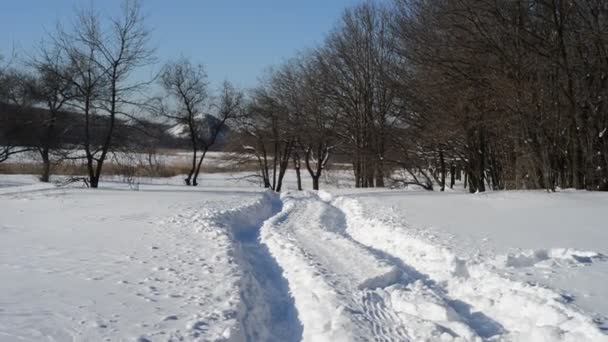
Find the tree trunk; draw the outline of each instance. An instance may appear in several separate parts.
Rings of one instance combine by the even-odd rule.
[[[51,165],[48,148],[45,147],[41,152],[42,162],[42,170],[41,174],[40,181],[48,183],[50,180],[50,171]]]
[[[453,189],[455,184],[456,176],[456,168],[454,164],[452,163],[450,167],[450,189]]]
[[[376,171],[375,175],[376,181],[376,187],[385,187],[384,179],[383,164],[381,160],[379,160],[376,165]]]
[[[479,139],[480,147],[479,160],[478,181],[477,190],[480,192],[485,192],[486,188],[485,187],[485,170],[486,148],[486,144],[484,135],[482,129],[479,132]]]
[[[192,180],[192,186],[197,186],[198,184],[197,180],[199,175],[202,164],[208,150],[209,149],[203,149],[201,156],[199,160],[195,171]]]
[[[184,180],[185,184],[188,186],[192,185],[191,184],[191,180],[194,172],[194,169],[191,169],[188,174],[186,178]]]
[[[357,161],[356,160],[353,164],[353,167],[355,179],[355,188],[361,188],[361,179],[360,175],[361,175],[360,167],[360,163]]]
[[[312,176],[313,186],[313,190],[319,190],[319,178],[321,177],[317,176]]]
[[[288,167],[289,159],[285,159],[285,160],[280,162],[279,167],[279,173],[276,187],[275,191],[277,192],[281,192],[282,188],[282,183],[286,172]]]
[[[53,104],[49,104],[50,110],[50,116],[43,143],[42,149],[40,150],[43,163],[43,167],[42,172],[40,179],[43,182],[49,182],[50,180],[51,163],[50,158],[50,149],[54,139],[56,122],[57,118],[57,110]]]
[[[440,163],[440,167],[441,177],[440,184],[441,188],[440,191],[445,191],[446,179],[446,167],[445,163],[444,154],[442,150],[439,151]]]
[[[90,178],[90,187],[95,189],[98,188],[99,182],[99,176],[93,176],[91,177]]]
[[[197,154],[198,150],[196,145],[196,141],[193,137],[191,141],[193,151],[191,167],[187,176],[188,177],[184,179],[186,185],[188,186],[192,185],[192,178],[195,172],[197,160]]]
[[[297,182],[297,186],[299,191],[302,191],[303,189],[302,187],[301,170],[300,160],[298,155],[295,155],[293,159],[295,172],[296,172]]]
[[[479,190],[476,183],[475,177],[474,177],[472,172],[469,171],[467,174],[466,178],[468,181],[469,193],[474,193]]]

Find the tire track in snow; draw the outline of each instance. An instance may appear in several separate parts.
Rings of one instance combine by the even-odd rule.
[[[479,340],[478,336],[444,300],[442,296],[418,282],[415,275],[395,261],[356,241],[346,234],[346,218],[343,212],[313,193],[286,193],[282,197],[284,203],[283,211],[266,222],[262,228],[261,238],[275,258],[283,267],[303,325],[303,341],[409,341],[432,340]],[[395,310],[396,305],[401,307],[399,311]]]
[[[434,282],[444,289],[446,296],[453,298],[450,302],[452,308],[466,317],[469,323],[481,336],[495,340],[518,341],[608,341],[608,337],[601,333],[591,318],[560,301],[560,295],[548,289],[507,279],[492,270],[491,266],[482,262],[468,264],[454,255],[447,249],[433,245],[407,232],[405,228],[389,218],[383,220],[366,217],[358,201],[347,198],[340,198],[331,202],[345,213],[348,223],[347,233],[361,243],[402,262],[409,264],[429,274],[421,276],[428,282]],[[486,318],[480,318],[480,314],[496,321],[506,329],[502,332],[487,325]],[[332,196],[326,195],[328,202]],[[407,308],[398,309],[407,312]]]

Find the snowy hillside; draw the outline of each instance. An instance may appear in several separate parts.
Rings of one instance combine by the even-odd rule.
[[[498,192],[480,195],[410,191],[366,191],[339,189],[315,193],[291,191],[279,195],[243,185],[226,175],[214,174],[200,190],[169,184],[141,184],[137,192],[120,183],[106,183],[103,190],[46,187],[25,176],[0,176],[0,341],[211,341],[608,341],[608,289],[608,233],[605,222],[608,194],[582,192]]]

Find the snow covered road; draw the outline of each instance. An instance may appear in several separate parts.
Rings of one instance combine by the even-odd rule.
[[[325,192],[288,192],[282,195],[227,189],[212,191],[184,191],[172,186],[144,186],[140,191],[21,188],[0,195],[0,340],[113,341],[353,341],[608,341],[601,321],[580,307],[561,291],[509,275],[492,254],[470,253],[449,246],[464,243],[465,237],[451,239],[413,225],[389,206],[380,194],[335,197]],[[510,262],[519,265],[545,262],[544,255],[529,257],[518,254]],[[574,255],[574,259],[603,264],[602,255]],[[555,251],[546,258],[568,257]],[[557,267],[546,262],[543,267]]]

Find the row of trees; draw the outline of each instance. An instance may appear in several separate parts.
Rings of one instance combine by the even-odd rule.
[[[292,159],[298,173],[303,159],[317,189],[318,179],[330,155],[345,157],[352,164],[357,187],[383,187],[387,178],[408,184],[413,183],[431,189],[435,184],[444,189],[449,175],[451,186],[463,173],[470,192],[500,189],[575,187],[579,189],[608,190],[608,4],[598,0],[464,0],[452,1],[397,0],[387,3],[370,1],[347,10],[336,27],[319,47],[306,51],[272,71],[252,93],[246,114],[238,124],[249,140],[246,150],[257,157],[265,185],[280,191],[282,178]]]
[[[302,161],[313,181],[313,189],[319,189],[319,180],[331,156],[338,155],[350,162],[353,168],[357,187],[383,187],[391,165],[387,163],[391,135],[400,125],[405,114],[404,106],[391,74],[397,64],[392,41],[388,8],[377,6],[370,2],[346,11],[339,26],[328,36],[323,46],[304,52],[271,72],[251,94],[251,101],[244,117],[239,120],[240,128],[248,140],[247,150],[257,157],[265,185],[279,191],[287,168],[292,160],[300,184],[300,165]]]
[[[45,109],[46,117],[41,118],[37,126],[44,128],[39,132],[35,132],[22,125],[6,127],[15,130],[27,130],[28,134],[37,137],[38,143],[35,149],[39,152],[43,164],[42,181],[49,181],[51,162],[51,150],[57,148],[58,136],[62,133],[57,131],[57,119],[60,112],[68,109],[84,115],[83,127],[84,133],[80,146],[84,155],[75,158],[83,158],[86,163],[90,187],[96,188],[113,142],[118,117],[131,115],[127,108],[133,103],[134,95],[146,84],[131,80],[135,70],[152,62],[153,50],[149,48],[149,33],[144,26],[139,2],[125,0],[120,16],[105,19],[92,10],[79,12],[70,31],[58,26],[56,32],[50,36],[48,41],[40,45],[33,57],[26,61],[27,71],[13,71],[1,81],[4,85],[3,102],[15,104],[26,111],[41,107]]]
[[[139,72],[155,62],[154,51],[150,46],[150,32],[145,25],[140,2],[135,0],[124,0],[119,16],[104,17],[92,9],[77,12],[73,25],[67,29],[61,25],[25,60],[21,61],[24,67],[19,70],[5,62],[0,70],[0,103],[3,107],[0,125],[0,163],[12,155],[26,151],[37,151],[42,161],[41,181],[49,182],[53,157],[65,159],[81,159],[86,164],[88,184],[97,189],[104,165],[117,146],[117,139],[126,139],[119,136],[120,126],[129,125],[150,134],[158,127],[142,119],[147,115],[168,119],[172,124],[184,127],[193,151],[193,166],[186,180],[187,185],[195,185],[206,152],[216,143],[226,124],[240,105],[242,93],[226,82],[219,97],[209,98],[206,76],[201,68],[195,69],[186,59],[168,63],[159,74],[143,81]],[[65,135],[74,131],[73,125],[79,125],[82,133],[77,144],[66,145]],[[143,94],[158,83],[165,93],[152,98]],[[59,121],[76,113],[83,118],[72,122]],[[140,141],[126,146],[141,145],[149,141]],[[73,154],[73,149],[79,149],[81,153]]]
[[[145,28],[138,1],[125,1],[120,17],[103,19],[93,11],[80,12],[71,30],[59,28],[28,63],[34,76],[15,75],[5,68],[0,71],[0,100],[26,108],[35,106],[47,108],[37,147],[44,164],[49,166],[49,152],[56,148],[57,113],[67,109],[84,115],[84,137],[81,145],[92,186],[97,186],[104,162],[115,141],[117,117],[137,122],[137,112],[152,113],[179,125],[190,142],[193,162],[185,184],[195,185],[206,153],[231,126],[233,143],[248,160],[255,160],[265,187],[280,191],[289,166],[295,169],[300,189],[302,169],[311,176],[314,190],[331,158],[351,164],[357,187],[384,187],[387,180],[427,188],[452,186],[461,176],[471,192],[500,189],[572,187],[593,190],[608,190],[608,5],[599,0],[406,0],[368,1],[348,9],[320,46],[305,51],[269,72],[247,96],[226,82],[217,96],[211,96],[204,69],[184,58],[167,64],[153,81],[138,82],[133,72],[153,62],[153,50],[149,48],[149,31]],[[3,132],[0,161],[19,149],[6,141],[23,131]],[[153,100],[140,95],[142,89],[152,83],[159,85],[165,94]],[[19,122],[19,118],[1,118],[8,123]]]
[[[472,189],[484,190],[487,183],[496,189],[509,188],[543,188],[570,187],[593,190],[608,190],[608,139],[605,135],[608,122],[606,107],[608,28],[608,8],[605,2],[592,0],[576,1],[557,0],[513,1],[462,1],[433,4],[422,1],[398,1],[400,20],[396,29],[399,48],[411,66],[407,74],[415,86],[411,99],[418,100],[412,109],[424,108],[430,120],[443,123],[436,130],[444,139],[435,142],[442,149],[448,149],[470,170],[468,179]]]

